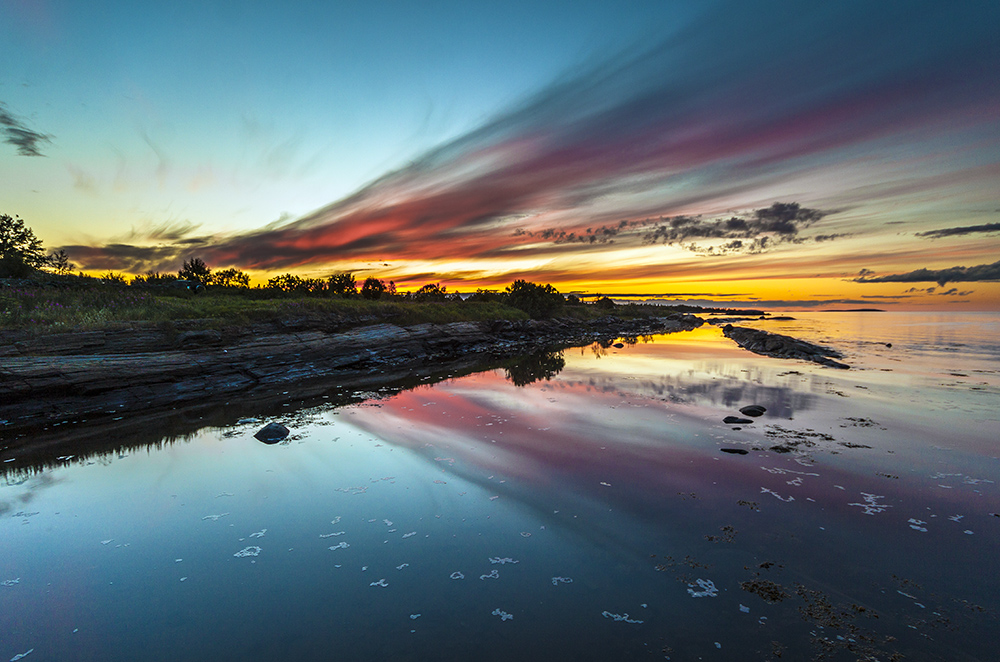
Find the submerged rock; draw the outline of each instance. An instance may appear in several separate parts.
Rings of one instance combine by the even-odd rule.
[[[767,411],[765,407],[758,405],[749,405],[741,408],[739,412],[747,416],[754,417],[758,417],[762,415]]]
[[[732,416],[728,416],[723,419],[724,424],[739,425],[750,424],[754,422],[749,419]]]
[[[289,429],[281,424],[272,422],[260,429],[254,436],[258,440],[266,444],[273,444],[284,440],[289,434]]]
[[[720,448],[721,452],[728,453],[728,454],[747,455],[748,451],[744,449],[732,448]]]

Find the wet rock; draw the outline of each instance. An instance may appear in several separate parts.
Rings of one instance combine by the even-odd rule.
[[[258,440],[266,444],[273,444],[284,440],[289,434],[289,429],[281,424],[272,422],[260,429],[254,436]]]
[[[723,334],[745,349],[758,354],[778,358],[789,358],[814,362],[824,366],[842,369],[847,369],[851,367],[834,359],[843,358],[841,353],[833,349],[800,340],[792,337],[744,327],[738,327],[728,324],[723,327]]]
[[[624,348],[624,344],[619,342],[620,343],[617,343],[613,344],[613,347],[619,349]]]
[[[766,412],[766,408],[762,406],[758,405],[749,405],[741,408],[739,411],[746,416],[754,417],[758,417],[762,415]]]
[[[572,319],[463,322],[402,326],[342,315],[318,315],[308,318],[255,323],[218,330],[203,328],[205,320],[182,320],[160,323],[127,323],[99,331],[35,335],[0,330],[0,417],[6,434],[28,439],[29,431],[41,423],[93,416],[113,410],[119,415],[170,411],[183,406],[199,407],[213,400],[228,401],[238,393],[260,392],[328,381],[370,380],[375,375],[390,375],[452,361],[505,359],[559,347],[573,347],[693,329],[705,322],[694,315],[673,312],[663,317],[624,320],[609,316],[595,320]]]
[[[720,448],[721,452],[730,454],[743,455],[747,455],[748,451],[744,449],[732,448]]]
[[[737,425],[741,425],[750,424],[754,422],[749,419],[738,417],[732,416],[728,416],[723,419],[724,424]]]
[[[180,333],[176,339],[176,345],[182,349],[190,349],[198,347],[210,346],[219,344],[222,340],[222,335],[220,331],[216,330],[194,330]]]

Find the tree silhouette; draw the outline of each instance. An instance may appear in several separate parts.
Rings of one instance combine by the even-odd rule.
[[[522,280],[517,280],[506,288],[506,303],[527,313],[533,318],[549,317],[564,304],[563,296],[552,286],[548,284],[544,286]]]
[[[197,281],[203,284],[208,284],[211,280],[211,271],[202,259],[198,258],[194,258],[184,262],[182,268],[178,273],[178,278],[182,280],[190,280]]]
[[[338,273],[329,277],[327,281],[327,289],[330,294],[334,294],[346,299],[357,294],[357,286],[355,278],[352,273]]]
[[[216,286],[245,288],[249,288],[249,276],[244,272],[235,268],[228,268],[230,269],[220,270],[211,274],[211,284]]]
[[[412,299],[417,302],[444,302],[447,298],[446,287],[436,284],[425,284],[412,295]]]
[[[361,292],[362,297],[369,300],[378,300],[389,291],[389,287],[380,279],[369,277],[365,281],[362,287]]]
[[[58,274],[67,274],[73,271],[75,265],[69,261],[68,256],[63,249],[57,252],[53,252],[46,258],[47,266]]]
[[[27,275],[34,270],[46,265],[47,261],[41,242],[19,217],[12,217],[6,214],[0,214],[0,276],[4,275],[17,277]]]

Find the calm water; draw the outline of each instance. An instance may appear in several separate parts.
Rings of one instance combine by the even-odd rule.
[[[0,481],[0,660],[264,660],[282,659],[405,660],[722,660],[891,659],[995,660],[1000,608],[1000,314],[938,315],[895,313],[812,313],[791,321],[748,324],[841,348],[854,370],[844,371],[756,356],[737,348],[714,327],[654,338],[624,348],[576,347],[540,363],[447,380],[345,408],[317,407],[200,431],[187,437],[38,470],[5,463]],[[253,440],[252,433],[273,419],[292,428],[290,440],[270,447]],[[763,405],[768,413],[737,430],[721,420],[749,403]],[[554,375],[525,385],[540,365]]]

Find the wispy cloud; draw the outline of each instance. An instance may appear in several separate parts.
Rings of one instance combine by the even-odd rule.
[[[35,131],[27,127],[21,119],[10,113],[5,104],[0,101],[0,132],[4,137],[3,142],[16,146],[19,155],[26,156],[44,156],[41,150],[41,146],[46,143],[50,143],[52,136]]]
[[[816,225],[816,241],[837,238],[838,232],[820,231],[825,212],[799,207],[791,217],[732,214],[732,209],[766,209],[774,201],[835,197],[835,183],[809,197],[780,191],[805,170],[818,173],[841,169],[875,146],[881,153],[905,143],[905,157],[921,150],[920,135],[939,140],[956,126],[979,128],[991,121],[1000,96],[993,72],[1000,66],[1000,47],[985,16],[1000,10],[960,6],[930,7],[918,14],[903,4],[851,1],[807,5],[774,0],[758,4],[723,2],[708,10],[702,20],[662,43],[624,53],[556,81],[520,105],[374,181],[353,194],[294,221],[216,240],[202,252],[209,263],[272,270],[343,261],[396,259],[427,260],[563,255],[617,244],[668,243],[704,253],[755,253],[777,243],[801,240],[801,228]],[[937,171],[908,179],[906,191],[956,184]]]
[[[992,281],[1000,280],[1000,261],[990,264],[986,264],[969,267],[957,266],[940,270],[920,269],[905,273],[880,276],[875,276],[871,271],[864,269],[853,281],[862,283],[908,282],[935,282],[942,287],[951,282],[969,282]]]
[[[973,226],[966,226],[941,229],[916,233],[916,236],[931,238],[936,238],[967,235],[971,234],[1000,232],[1000,223],[989,223]]]

